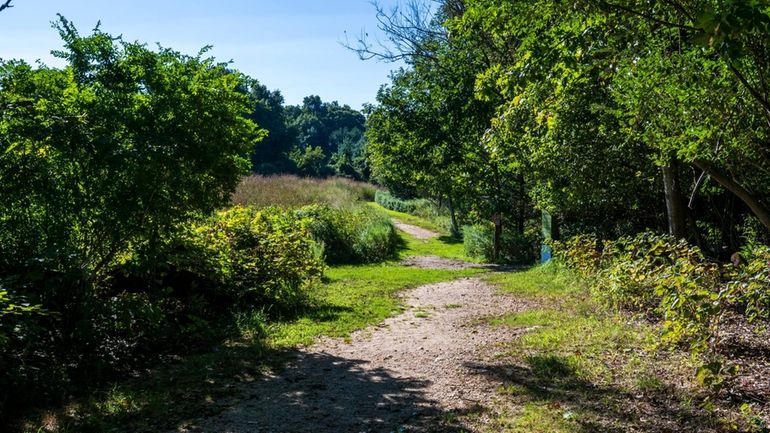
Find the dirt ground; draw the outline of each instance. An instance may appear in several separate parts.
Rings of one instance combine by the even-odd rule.
[[[474,430],[473,425],[458,425],[452,414],[469,411],[488,402],[500,384],[478,370],[494,364],[500,343],[511,339],[516,332],[504,327],[490,327],[481,318],[527,308],[522,302],[501,294],[495,288],[476,277],[418,287],[405,294],[406,311],[374,327],[355,333],[349,340],[325,339],[296,353],[285,369],[243,386],[244,399],[216,417],[205,419],[179,430],[183,432],[273,432],[321,433],[344,432],[416,432]]]

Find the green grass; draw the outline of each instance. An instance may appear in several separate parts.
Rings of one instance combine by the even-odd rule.
[[[610,312],[602,308],[585,286],[568,273],[550,264],[520,272],[487,274],[486,279],[500,286],[500,290],[525,300],[532,306],[527,310],[487,319],[492,325],[527,329],[526,333],[508,343],[505,354],[501,355],[506,382],[498,391],[498,402],[494,408],[489,431],[545,433],[555,432],[632,431],[658,431],[669,422],[681,422],[680,430],[698,430],[705,427],[726,428],[725,421],[692,401],[705,398],[692,380],[693,363],[686,353],[663,348],[655,344],[659,337],[657,325],[617,312]]]
[[[432,221],[410,214],[391,210],[373,202],[367,203],[374,208],[386,213],[391,217],[401,221],[402,222],[424,228],[433,231],[442,235],[448,236],[449,234],[443,227]]]
[[[549,302],[570,297],[579,297],[586,294],[579,284],[573,277],[558,269],[552,264],[543,265],[520,272],[490,274],[488,280],[492,283],[501,287],[501,290],[521,298],[539,300]]]
[[[238,396],[238,382],[251,381],[268,370],[280,368],[289,352],[295,347],[310,344],[320,336],[345,338],[354,331],[365,328],[404,310],[397,293],[409,288],[468,276],[484,272],[479,269],[455,270],[436,270],[402,266],[397,261],[380,264],[329,267],[325,280],[317,290],[312,303],[295,318],[265,324],[262,317],[246,315],[238,324],[242,335],[200,354],[170,358],[151,369],[137,373],[132,377],[92,391],[87,397],[78,399],[67,406],[36,413],[21,430],[25,432],[38,432],[43,424],[51,427],[46,430],[60,433],[77,432],[152,432],[179,428],[185,421],[222,412],[225,407],[218,403],[222,398]],[[401,256],[428,254],[459,258],[457,246],[443,239],[434,239],[427,242],[416,241],[403,234]],[[417,311],[416,315],[427,317],[429,313]]]
[[[297,320],[271,325],[268,335],[268,340],[273,346],[281,347],[310,344],[318,336],[344,337],[354,331],[379,322],[391,315],[401,311],[397,293],[405,289],[421,285],[450,280],[479,273],[479,269],[457,270],[441,270],[407,267],[394,263],[387,264],[333,267],[327,273],[329,280],[320,290],[318,305]]]

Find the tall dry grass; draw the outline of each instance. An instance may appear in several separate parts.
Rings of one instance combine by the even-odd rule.
[[[337,208],[363,201],[373,201],[377,187],[371,184],[343,178],[329,178],[325,179],[303,178],[291,175],[278,175],[274,176],[252,176],[246,177],[241,181],[231,199],[234,204],[261,207],[270,206],[299,207],[311,204],[325,204]]]

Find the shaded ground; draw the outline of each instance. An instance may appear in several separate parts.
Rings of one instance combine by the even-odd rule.
[[[298,352],[283,371],[266,376],[242,387],[246,398],[235,403],[233,407],[217,416],[193,423],[178,430],[187,432],[339,432],[446,431],[468,428],[452,415],[473,411],[493,398],[500,382],[480,373],[478,366],[494,364],[498,343],[511,339],[519,331],[489,326],[479,319],[486,316],[525,309],[527,305],[497,292],[496,288],[475,277],[455,281],[423,286],[413,290],[405,300],[408,310],[376,327],[355,333],[349,340],[327,339]]]
[[[405,223],[396,219],[393,219],[393,222],[397,229],[398,229],[417,239],[421,240],[435,238],[439,237],[439,234],[427,229],[413,225]]]
[[[407,266],[411,266],[419,268],[432,269],[440,269],[453,270],[479,268],[492,268],[492,266],[483,264],[472,263],[460,260],[436,256],[413,256],[402,260],[401,264]]]

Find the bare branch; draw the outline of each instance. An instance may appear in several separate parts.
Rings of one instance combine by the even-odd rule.
[[[441,25],[437,17],[439,8],[434,7],[434,3],[443,3],[437,0],[409,0],[403,4],[395,6],[387,10],[375,0],[372,4],[375,10],[378,30],[385,35],[386,40],[382,41],[376,35],[373,37],[363,30],[353,43],[346,36],[345,47],[357,53],[362,60],[376,59],[388,62],[394,62],[402,60],[410,61],[419,58],[435,58],[436,42],[445,42],[448,37],[446,31]],[[456,13],[455,7],[443,13]]]
[[[14,6],[10,4],[12,0],[6,0],[5,2],[0,4],[0,11],[2,11],[8,8],[10,8]]]

